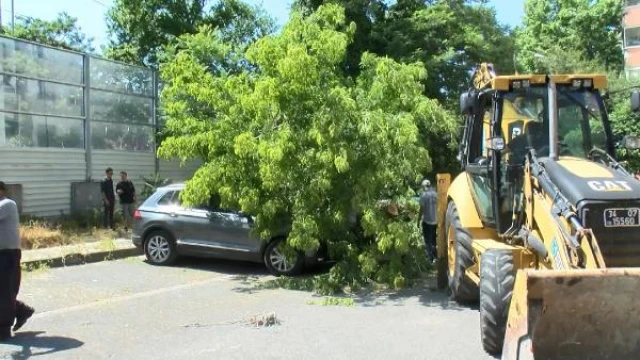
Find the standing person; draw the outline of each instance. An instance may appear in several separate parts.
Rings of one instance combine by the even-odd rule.
[[[115,196],[113,182],[112,178],[113,174],[113,169],[109,167],[105,170],[106,178],[102,181],[101,186],[101,190],[104,207],[104,211],[103,224],[104,228],[109,228],[115,231],[114,216]]]
[[[125,231],[128,231],[129,227],[132,222],[134,209],[135,208],[136,196],[134,184],[128,180],[128,176],[126,171],[121,171],[120,176],[121,180],[116,186],[116,192],[118,193],[120,202],[122,208],[122,212],[125,223]]]
[[[7,197],[7,188],[4,182],[0,181],[0,341],[9,339],[12,335],[12,326],[14,331],[20,329],[33,314],[35,310],[29,306],[17,300],[21,279],[21,252],[19,228],[19,218],[18,209],[16,203]]]
[[[427,251],[427,254],[430,260],[435,261],[437,257],[436,246],[437,214],[437,194],[431,186],[431,182],[425,179],[422,183],[423,193],[420,197],[419,201],[420,205],[420,211],[418,219],[418,227],[422,226],[422,231]]]

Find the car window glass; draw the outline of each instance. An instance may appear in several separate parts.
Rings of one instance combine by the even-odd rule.
[[[219,195],[215,194],[213,195],[212,195],[209,201],[209,208],[213,211],[222,211],[220,204],[221,204],[221,200]]]
[[[163,196],[162,196],[160,200],[159,198],[158,205],[164,206],[177,205],[181,205],[181,202],[179,197],[180,191],[169,191]]]
[[[193,206],[192,209],[196,210],[209,211],[209,207],[205,204],[198,204],[200,205]]]
[[[157,204],[165,206],[170,205],[175,192],[174,191],[170,191],[166,193],[158,200]]]
[[[231,209],[222,208],[221,204],[221,198],[219,194],[215,194],[210,197],[208,208],[211,210],[209,211],[224,213],[236,213],[238,212]]]

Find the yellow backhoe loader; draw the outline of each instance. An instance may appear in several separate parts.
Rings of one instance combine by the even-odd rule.
[[[439,174],[437,180],[439,196],[438,285],[449,288],[452,298],[461,303],[479,302],[482,344],[486,352],[507,359],[640,359],[640,183],[613,157],[616,143],[633,150],[640,147],[639,137],[628,136],[615,143],[600,91],[606,87],[606,76],[593,74],[497,76],[491,64],[478,65],[473,77],[473,85],[460,99],[465,124],[458,157],[464,171],[451,182],[450,174]],[[635,112],[640,109],[640,95],[634,92],[631,102]]]

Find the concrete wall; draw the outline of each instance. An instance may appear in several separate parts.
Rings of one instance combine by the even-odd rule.
[[[9,184],[22,184],[22,213],[38,216],[56,216],[64,213],[69,215],[71,208],[71,183],[85,181],[86,171],[85,151],[80,149],[34,148],[0,148],[0,180],[4,181]],[[129,175],[130,180],[134,182],[138,193],[142,192],[144,184],[141,177],[153,177],[155,172],[155,158],[153,153],[131,152],[103,150],[92,150],[92,166],[91,179],[98,182],[104,178],[104,170],[108,167],[114,168],[114,183],[118,182],[120,170],[125,170]],[[181,168],[178,161],[159,160],[160,177],[171,179],[174,182],[181,182],[190,179],[199,166],[200,162],[189,162]]]
[[[56,216],[70,211],[71,193],[71,182],[81,181],[85,180],[85,150],[79,150],[48,148],[0,148],[0,179],[5,182],[22,184],[23,194],[23,212],[39,216]]]
[[[629,73],[632,69],[635,74],[640,68],[640,46],[628,46],[628,41],[627,37],[631,36],[631,32],[637,34],[639,30],[630,30],[630,33],[627,33],[627,29],[640,28],[640,5],[626,6],[622,24],[624,29],[623,39],[624,43],[625,67]]]
[[[138,193],[141,192],[143,184],[141,177],[152,177],[155,172],[155,158],[153,153],[117,151],[109,150],[92,150],[92,169],[91,176],[93,180],[101,181],[105,176],[105,171],[107,167],[111,167],[114,171],[114,184],[119,181],[119,171],[125,171],[128,173],[128,177],[134,184]]]
[[[190,161],[185,164],[181,167],[179,160],[167,160],[161,159],[159,162],[159,173],[161,177],[170,179],[173,183],[179,182],[183,182],[190,179],[202,163],[199,161]]]

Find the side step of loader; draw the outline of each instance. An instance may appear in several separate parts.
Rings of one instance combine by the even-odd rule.
[[[535,270],[527,269],[518,271],[509,312],[508,322],[502,356],[502,360],[547,359],[585,360],[594,359],[640,359],[640,268],[618,268],[614,269],[573,270],[562,271],[554,270]]]

